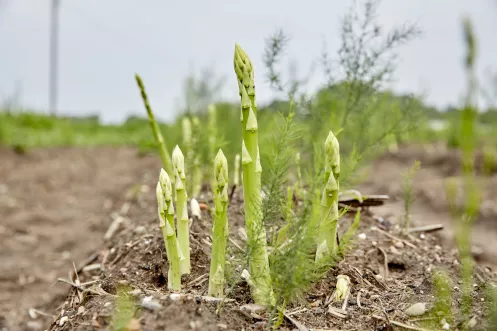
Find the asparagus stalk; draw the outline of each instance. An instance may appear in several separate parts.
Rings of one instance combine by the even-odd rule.
[[[191,269],[190,262],[189,237],[189,220],[187,206],[187,195],[185,183],[185,177],[184,156],[177,144],[173,151],[172,158],[175,180],[176,199],[177,213],[177,227],[179,246],[181,252],[184,258],[180,263],[181,270],[181,274],[189,274]]]
[[[339,215],[338,210],[338,202],[339,180],[340,166],[339,143],[331,130],[325,142],[325,167],[324,188],[321,195],[320,212],[321,223],[320,226],[320,236],[316,256],[316,261],[330,253],[335,255],[337,248],[337,224]]]
[[[193,130],[196,134],[192,135],[192,142],[193,164],[192,193],[192,197],[196,197],[200,194],[202,183],[202,169],[199,154],[200,156],[199,149],[199,141],[198,136],[201,131],[201,127],[199,119],[197,116],[192,116],[192,126]]]
[[[227,160],[220,148],[215,158],[214,175],[214,192],[215,212],[213,224],[213,238],[211,259],[208,295],[216,297],[223,297],[223,292],[225,280],[225,253],[228,234],[228,219],[227,215],[228,205],[228,165]]]
[[[272,287],[266,243],[266,233],[263,222],[261,208],[262,203],[261,188],[261,176],[262,168],[260,162],[258,140],[257,107],[255,97],[254,70],[250,59],[242,48],[236,43],[234,58],[234,67],[237,77],[241,102],[241,115],[243,139],[241,156],[243,172],[243,179],[245,219],[249,246],[249,272],[253,281],[251,288],[252,296],[256,304],[274,304],[274,296]]]
[[[214,160],[215,158],[216,149],[217,141],[217,125],[216,127],[217,110],[216,106],[214,104],[210,104],[208,107],[208,130],[209,156],[209,160]]]
[[[194,152],[193,152],[192,129],[192,125],[191,121],[189,117],[186,116],[182,118],[182,131],[183,145],[182,143],[184,154],[185,162],[188,166],[193,164],[193,156]],[[188,187],[186,187],[189,193],[193,191],[193,181],[188,181]]]
[[[160,156],[164,167],[170,174],[172,171],[172,164],[171,160],[170,155],[164,142],[164,140],[159,127],[155,119],[155,117],[151,109],[145,89],[144,85],[141,78],[138,74],[135,74],[135,78],[140,90],[143,102],[146,109],[150,125],[155,139],[158,145]]]
[[[162,168],[161,170],[160,178],[156,190],[158,205],[158,213],[160,222],[159,225],[163,234],[167,257],[169,262],[168,281],[168,288],[171,290],[177,291],[181,290],[180,261],[180,257],[177,239],[171,223],[174,225],[174,209],[171,197],[168,201],[168,196],[171,196],[171,185],[167,174]],[[166,191],[162,190],[165,186]],[[169,192],[167,189],[168,186]]]
[[[240,184],[240,154],[237,153],[235,156],[234,167],[234,180],[233,182],[235,186],[239,186]]]

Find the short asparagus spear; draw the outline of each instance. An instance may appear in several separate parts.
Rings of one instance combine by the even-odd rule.
[[[241,102],[241,117],[243,137],[241,159],[242,159],[245,220],[249,245],[249,272],[253,281],[251,288],[252,296],[256,304],[274,304],[274,299],[266,243],[266,233],[262,218],[261,174],[262,170],[260,162],[258,140],[257,106],[255,96],[254,71],[251,61],[243,49],[236,43],[234,58],[234,67],[237,77]]]
[[[227,160],[222,151],[223,150],[219,150],[215,158],[214,173],[214,193],[215,211],[213,225],[213,236],[209,283],[208,295],[222,298],[225,280],[225,253],[228,234],[228,219],[227,215],[228,205],[228,165]]]
[[[163,187],[167,186],[167,183],[163,181],[169,178],[162,168],[159,182],[156,189],[158,205],[158,213],[160,222],[159,225],[163,234],[165,246],[169,264],[168,279],[168,289],[177,291],[181,290],[180,263],[180,258],[178,244],[174,229],[170,226],[171,218],[174,225],[174,210],[172,200],[166,201],[168,192],[164,192]]]
[[[320,233],[316,256],[317,260],[329,253],[335,255],[337,247],[337,224],[339,215],[338,210],[338,202],[339,180],[340,166],[339,143],[331,130],[325,142],[325,169],[324,186],[321,198],[321,210],[320,215],[321,221],[319,234]]]
[[[187,206],[187,195],[185,183],[185,177],[184,157],[178,145],[173,151],[172,160],[175,180],[174,185],[176,192],[177,220],[177,227],[179,246],[180,244],[180,250],[184,258],[180,263],[181,269],[181,274],[189,274],[191,269],[190,262],[189,237],[189,220]]]

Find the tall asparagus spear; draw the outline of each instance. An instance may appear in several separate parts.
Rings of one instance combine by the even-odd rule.
[[[339,143],[331,130],[325,142],[325,169],[324,186],[321,198],[321,210],[320,215],[321,221],[319,235],[320,233],[316,256],[316,260],[318,260],[327,254],[335,254],[337,247],[337,224],[339,215],[338,210],[338,202],[339,180],[340,166]]]
[[[181,290],[180,259],[178,244],[174,229],[171,225],[172,223],[174,227],[174,209],[172,199],[170,198],[172,193],[171,185],[168,174],[162,168],[161,171],[159,181],[157,184],[156,192],[158,204],[158,213],[160,222],[159,225],[163,234],[165,246],[169,264],[168,279],[168,289],[177,291]]]
[[[148,97],[146,93],[144,85],[141,78],[138,74],[135,74],[135,78],[138,85],[140,89],[141,94],[147,113],[149,121],[153,134],[158,145],[159,150],[162,162],[165,169],[171,174],[172,168],[172,164],[171,160],[170,155],[164,142],[164,140],[159,127],[156,121],[148,100]]]
[[[173,150],[172,160],[174,172],[176,196],[178,239],[180,247],[180,250],[184,258],[180,263],[181,270],[181,274],[189,274],[191,268],[190,261],[189,238],[189,220],[187,206],[187,195],[185,181],[186,175],[185,177],[184,157],[178,145]]]
[[[266,244],[266,232],[263,224],[261,208],[262,203],[261,190],[261,176],[262,168],[260,162],[258,140],[257,108],[255,95],[254,70],[250,59],[242,48],[236,43],[234,57],[234,67],[237,77],[241,102],[241,115],[243,139],[241,156],[243,169],[243,180],[245,219],[249,246],[249,272],[253,281],[251,291],[254,301],[259,304],[273,304],[274,300]]]
[[[225,253],[228,234],[228,219],[227,215],[228,205],[228,162],[221,149],[216,154],[214,169],[214,191],[215,213],[213,224],[213,237],[210,270],[208,295],[222,298],[225,280]]]

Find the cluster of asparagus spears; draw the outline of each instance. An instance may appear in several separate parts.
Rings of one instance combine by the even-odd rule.
[[[262,170],[258,140],[257,108],[254,79],[254,69],[251,61],[243,49],[236,43],[234,58],[234,67],[237,79],[241,101],[241,112],[240,116],[243,140],[240,154],[235,159],[235,170],[234,183],[238,184],[238,173],[241,161],[246,231],[248,240],[249,268],[247,278],[253,299],[258,304],[275,304],[269,264],[265,227],[263,223],[262,206],[261,176]],[[151,126],[161,151],[161,156],[165,169],[161,169],[157,186],[159,225],[162,230],[169,263],[168,286],[171,290],[181,290],[181,275],[190,273],[189,222],[187,206],[187,183],[185,169],[185,160],[180,148],[176,146],[170,158],[165,147],[164,142],[149,106],[146,94],[140,78],[136,76],[149,117]],[[213,238],[209,283],[209,295],[222,298],[225,281],[226,246],[228,235],[228,161],[220,149],[215,157],[212,183],[214,195]],[[331,130],[325,144],[325,175],[320,204],[320,222],[316,226],[316,263],[324,257],[337,251],[336,235],[338,216],[338,199],[340,164],[339,145]],[[186,134],[190,135],[190,123],[185,122]],[[193,186],[197,194],[199,187]],[[176,213],[174,207],[173,196],[176,204]],[[194,164],[191,169],[197,169]],[[216,111],[211,108],[209,112]]]

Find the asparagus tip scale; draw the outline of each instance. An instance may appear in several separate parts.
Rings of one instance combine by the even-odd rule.
[[[248,164],[252,162],[252,159],[249,153],[245,144],[245,141],[243,141],[242,144],[242,154],[241,158],[242,160],[242,164]]]
[[[257,152],[256,163],[255,172],[258,173],[262,173],[262,168],[261,164],[260,159],[259,147],[257,145]]]
[[[258,129],[258,126],[257,119],[253,110],[252,107],[250,107],[246,125],[246,129],[247,131],[251,131],[253,132]]]
[[[169,223],[170,222],[163,222],[165,223],[166,235],[166,236],[170,237],[175,235],[174,231]],[[163,221],[161,218],[161,222]]]

